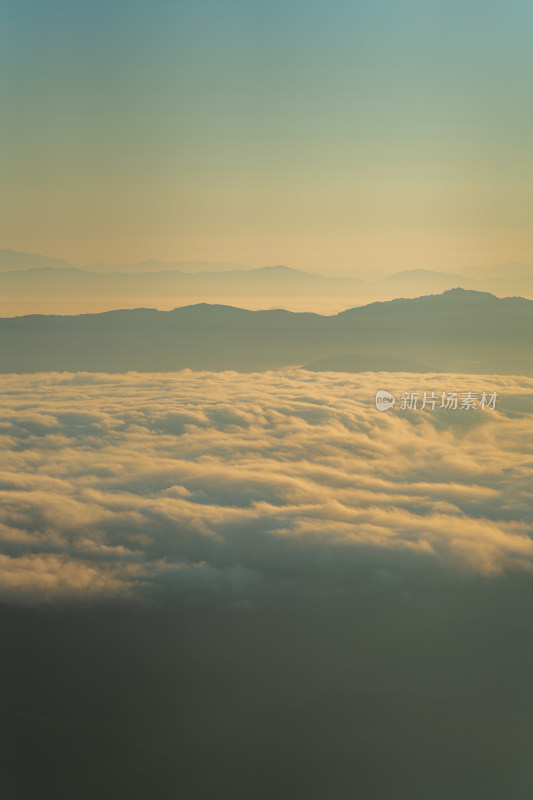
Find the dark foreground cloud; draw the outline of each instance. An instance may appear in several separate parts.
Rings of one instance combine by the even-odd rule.
[[[433,800],[528,797],[533,789],[532,746],[533,605],[531,379],[489,376],[332,375],[295,371],[246,376],[237,374],[103,375],[65,374],[6,377],[2,396],[0,500],[0,627],[3,645],[0,688],[3,715],[0,736],[3,795],[10,798],[172,798],[350,800]],[[377,387],[394,390],[498,391],[501,395],[495,412],[377,412],[372,401]]]

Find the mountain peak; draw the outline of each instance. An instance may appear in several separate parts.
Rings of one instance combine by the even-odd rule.
[[[282,264],[277,265],[268,265],[257,269],[256,272],[275,272],[279,273],[283,272],[288,273],[296,273],[300,271]]]
[[[489,292],[455,287],[439,293],[424,295],[413,298],[397,298],[390,300],[373,302],[362,306],[349,308],[341,312],[339,316],[361,310],[372,309],[386,310],[411,308],[412,310],[425,309],[439,309],[448,308],[452,311],[454,306],[462,308],[492,305],[516,298],[500,298]]]

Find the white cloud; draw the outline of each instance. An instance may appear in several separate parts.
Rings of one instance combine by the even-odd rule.
[[[334,585],[367,565],[375,572],[402,569],[406,558],[415,565],[492,574],[511,568],[533,567],[533,444],[530,415],[519,408],[531,408],[533,379],[504,376],[309,373],[300,369],[247,375],[231,372],[198,374],[187,370],[179,373],[110,375],[78,374],[5,375],[0,410],[0,597],[30,601],[72,597],[132,597],[176,587],[247,591],[250,584],[312,579]],[[404,390],[499,391],[497,411],[376,412],[373,397],[385,385],[397,394]]]

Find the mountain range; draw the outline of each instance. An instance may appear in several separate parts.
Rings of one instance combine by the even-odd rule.
[[[144,261],[136,264],[107,265],[96,264],[80,269],[61,259],[4,250],[0,252],[0,315],[9,316],[33,313],[90,313],[149,304],[157,308],[169,310],[175,307],[202,302],[216,304],[221,302],[255,309],[281,307],[295,311],[313,311],[324,314],[337,312],[349,305],[362,305],[377,300],[390,300],[400,297],[413,298],[430,292],[437,293],[456,288],[490,292],[501,297],[507,295],[533,298],[533,266],[518,264],[484,268],[471,267],[451,273],[427,269],[403,270],[376,281],[369,271],[350,277],[339,277],[308,272],[281,265],[252,268],[229,263]]]
[[[254,371],[293,366],[348,371],[444,371],[533,375],[533,301],[521,298],[499,298],[491,294],[458,288],[440,294],[372,303],[328,316],[312,313],[297,313],[284,310],[250,310],[224,305],[196,304],[167,311],[145,308],[116,310],[103,313],[72,316],[34,315],[0,319],[0,372],[69,371],[168,371],[181,369]]]

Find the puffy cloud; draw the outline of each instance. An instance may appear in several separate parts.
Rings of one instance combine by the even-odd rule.
[[[533,565],[533,441],[530,437],[533,379],[499,376],[314,373],[292,370],[247,375],[231,372],[198,374],[187,370],[177,373],[109,375],[61,373],[5,376],[0,411],[0,599],[28,601],[76,598],[155,596],[159,591],[221,591],[246,595],[255,586],[274,587],[302,581],[327,590],[362,579],[376,581],[378,575],[401,575],[405,569],[464,571],[492,575],[513,568],[530,570]],[[392,391],[498,391],[497,410],[449,411],[377,411],[373,402],[376,390],[385,386]]]

